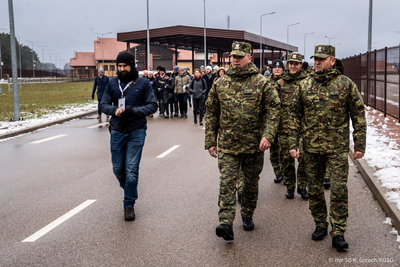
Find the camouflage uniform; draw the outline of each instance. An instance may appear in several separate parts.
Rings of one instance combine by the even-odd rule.
[[[289,130],[288,126],[290,122],[289,113],[290,102],[294,92],[302,80],[308,77],[306,73],[302,68],[294,75],[290,74],[289,70],[286,70],[279,81],[275,84],[275,88],[279,95],[281,102],[281,118],[278,130],[277,136],[279,140],[279,145],[281,148],[283,156],[282,164],[283,174],[285,178],[287,189],[295,189],[296,182],[295,159],[290,156],[289,149],[290,151],[289,142]],[[297,185],[298,189],[306,189],[307,184],[304,171],[303,157],[302,156],[298,158],[297,181]],[[297,53],[291,53],[289,56],[288,62],[292,61],[302,63],[302,56]]]
[[[364,106],[361,96],[355,84],[347,77],[343,75],[335,68],[316,72],[302,81],[293,96],[290,116],[291,120],[289,141],[291,150],[298,148],[299,134],[303,139],[303,154],[305,165],[305,170],[309,188],[309,207],[316,225],[326,229],[329,225],[326,221],[327,211],[323,187],[323,176],[325,171],[326,178],[330,178],[331,184],[330,211],[330,221],[332,228],[330,234],[332,238],[338,235],[343,235],[347,227],[348,205],[348,193],[347,189],[348,167],[349,135],[349,119],[351,118],[354,129],[353,136],[355,151],[365,152],[366,140],[366,124]],[[315,57],[324,58],[335,55],[334,47],[326,45],[320,45],[315,47]]]
[[[252,217],[258,199],[258,185],[259,175],[263,169],[264,153],[259,148],[261,139],[265,138],[273,142],[278,127],[280,112],[280,100],[273,87],[267,88],[267,79],[259,73],[257,68],[253,63],[249,63],[248,67],[244,69],[239,67],[235,68],[231,65],[224,76],[215,81],[210,91],[206,104],[207,109],[206,120],[205,145],[206,150],[218,144],[218,164],[220,172],[219,215],[220,225],[224,224],[232,226],[236,210],[236,182],[240,167],[244,175],[244,184],[242,198],[241,217]],[[250,43],[234,42],[232,46],[232,54],[246,55],[251,50]]]
[[[279,175],[283,175],[283,170],[282,166],[283,156],[282,151],[279,145],[278,138],[278,134],[277,134],[274,141],[271,146],[270,149],[270,161],[272,166],[274,170],[274,174],[277,176]],[[267,87],[275,86],[275,85],[280,78],[281,77],[276,77],[272,74],[268,77],[267,82]]]

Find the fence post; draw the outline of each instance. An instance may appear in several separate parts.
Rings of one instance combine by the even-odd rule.
[[[387,47],[385,47],[385,63],[384,80],[384,117],[386,117],[386,108],[387,104],[386,106],[387,100]]]
[[[374,65],[375,69],[374,74],[374,106],[373,106],[375,110],[376,108],[376,84],[377,68],[377,51],[375,48],[375,58],[374,62],[375,60]]]
[[[399,56],[398,71],[398,75],[399,79],[398,82],[399,86],[398,103],[399,108],[398,119],[399,123],[400,121],[400,43],[399,46]]]
[[[366,103],[369,103],[369,99],[370,85],[370,80],[371,76],[370,78],[371,68],[371,53],[369,50],[367,53],[367,88]]]

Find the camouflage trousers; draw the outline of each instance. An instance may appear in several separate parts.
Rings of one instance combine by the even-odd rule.
[[[285,178],[287,189],[296,189],[296,178],[295,159],[290,156],[289,150],[289,145],[288,136],[281,134],[279,137],[279,143],[282,151],[283,157],[282,162],[283,174]],[[303,157],[301,152],[298,160],[297,177],[297,187],[300,189],[306,189],[307,185],[307,182],[305,174]]]
[[[243,192],[242,190],[241,215],[243,217],[252,217],[257,204],[258,194],[258,188],[259,176],[263,168],[264,158],[264,152],[259,152],[252,154],[242,154],[236,155],[220,152],[218,154],[218,165],[221,176],[220,177],[219,200],[219,218],[220,224],[226,224],[232,226],[236,211],[236,187],[239,171],[241,169],[243,173],[244,179]]]
[[[272,166],[274,170],[274,174],[277,175],[283,175],[283,170],[282,166],[283,156],[282,151],[279,144],[278,139],[278,135],[277,135],[273,144],[271,144],[270,151],[270,161]]]
[[[347,188],[348,170],[348,152],[325,154],[318,154],[303,152],[305,171],[308,183],[309,193],[309,208],[316,225],[325,228],[329,227],[326,220],[327,214],[327,209],[323,185],[324,173],[325,171],[325,179],[329,178],[331,182],[330,203],[330,212],[329,217],[332,228],[330,234],[332,238],[338,235],[343,235],[347,227],[348,205],[348,192]]]

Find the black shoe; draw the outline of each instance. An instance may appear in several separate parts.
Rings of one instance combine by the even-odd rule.
[[[282,176],[282,180],[284,185],[286,186],[286,181],[284,176]]]
[[[162,117],[165,115],[161,113],[160,112],[159,116]]]
[[[338,250],[338,251],[342,251],[349,248],[348,244],[345,240],[343,235],[338,235],[334,237],[333,236],[332,242],[332,246]]]
[[[201,120],[199,124],[201,126],[203,126],[203,122]]]
[[[195,118],[194,123],[197,124],[197,120]]]
[[[184,116],[185,115],[181,114],[180,118],[184,118]]]
[[[125,220],[126,221],[131,221],[135,220],[135,217],[134,208],[124,208]]]
[[[316,241],[323,240],[325,235],[326,237],[327,235],[327,229],[325,228],[323,228],[319,226],[317,226],[315,231],[312,234],[312,239]]]
[[[283,176],[278,174],[279,175],[276,175],[275,179],[274,177],[274,182],[277,183],[281,183],[283,179]]]
[[[242,198],[242,192],[238,192],[238,200],[237,200],[239,204],[241,204]]]
[[[330,187],[330,179],[324,179],[323,184],[323,185],[325,189],[329,189]]]
[[[243,227],[245,231],[252,231],[254,228],[254,223],[251,217],[243,217],[242,219],[243,223]]]
[[[169,115],[165,115],[164,118],[169,119]]]
[[[285,196],[286,196],[287,199],[293,199],[294,197],[294,189],[288,189]]]
[[[300,194],[302,199],[304,200],[308,200],[308,194],[306,189],[297,189],[297,193]]]
[[[234,234],[231,226],[223,224],[221,225],[219,225],[216,229],[216,234],[218,237],[222,237],[225,240],[234,240]]]
[[[187,114],[184,114],[184,118],[188,118]]]
[[[178,113],[176,113],[175,112],[174,117],[178,117]]]

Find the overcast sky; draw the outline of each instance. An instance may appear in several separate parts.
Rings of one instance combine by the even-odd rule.
[[[263,17],[263,36],[287,43],[287,26],[297,22],[301,24],[289,27],[289,43],[298,47],[300,53],[304,54],[304,35],[311,32],[315,33],[306,37],[306,55],[308,59],[313,53],[314,45],[326,44],[330,41],[324,36],[333,37],[331,44],[336,46],[336,57],[341,58],[367,52],[369,0],[277,0],[273,1],[263,0],[206,0],[206,26],[212,28],[227,29],[227,16],[230,15],[230,29],[241,30],[257,34],[260,32],[260,15],[275,11],[275,14]],[[141,30],[147,29],[146,8],[146,0],[115,0],[111,1],[93,0],[13,0],[16,35],[20,36],[21,44],[32,46],[27,40],[32,41],[41,61],[49,62],[49,52],[45,51],[43,61],[41,45],[50,45],[44,49],[53,49],[64,62],[68,62],[75,52],[93,52],[93,42],[97,36],[92,31],[113,33],[103,37],[116,37],[118,32]],[[150,0],[150,28],[154,28],[178,25],[204,27],[203,0]],[[400,33],[396,33],[400,28],[397,18],[400,11],[400,0],[375,0],[373,8],[373,22],[372,47],[377,49],[394,46],[400,44]],[[0,4],[0,28],[8,27],[5,32],[9,33],[9,23],[8,1],[2,0]],[[56,57],[53,54],[52,63]]]

